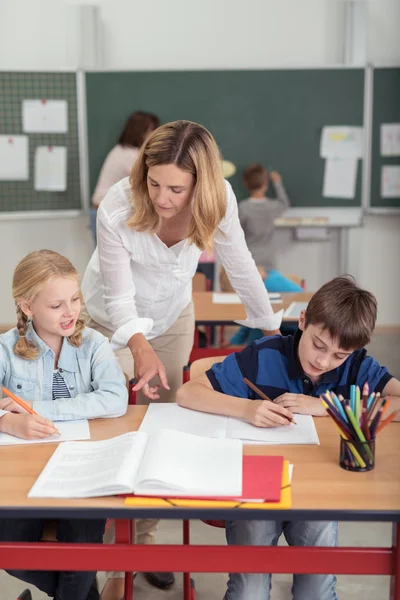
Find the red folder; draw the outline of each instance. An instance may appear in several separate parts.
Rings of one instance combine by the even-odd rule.
[[[243,493],[239,500],[260,500],[270,502],[279,502],[281,497],[282,476],[284,457],[279,456],[243,455]],[[217,498],[222,500],[227,498]]]

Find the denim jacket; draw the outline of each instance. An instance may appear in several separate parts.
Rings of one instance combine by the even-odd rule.
[[[125,377],[106,337],[91,328],[85,328],[82,332],[82,345],[78,348],[73,346],[64,338],[58,364],[58,370],[65,382],[71,397],[52,400],[52,391],[55,354],[39,337],[30,322],[26,335],[28,339],[34,343],[39,350],[38,356],[33,360],[24,359],[14,353],[14,347],[20,336],[16,328],[0,335],[0,380],[2,385],[23,399],[32,401],[32,408],[39,414],[49,419],[63,421],[83,418],[90,419],[122,416],[127,411],[128,396]],[[1,416],[7,411],[0,411]]]

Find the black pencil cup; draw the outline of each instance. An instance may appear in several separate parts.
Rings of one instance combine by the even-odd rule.
[[[340,467],[348,471],[361,472],[371,471],[375,465],[375,439],[365,442],[350,440],[346,440],[341,437],[340,448]]]

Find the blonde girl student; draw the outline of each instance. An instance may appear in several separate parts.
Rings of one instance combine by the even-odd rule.
[[[187,121],[177,121],[160,126],[148,137],[141,148],[130,175],[111,187],[98,209],[97,224],[97,247],[89,263],[82,284],[85,305],[92,319],[91,324],[110,338],[124,372],[138,380],[137,388],[142,403],[157,400],[164,402],[175,401],[175,394],[182,381],[182,368],[188,361],[194,334],[194,316],[192,300],[192,282],[202,250],[213,248],[245,306],[247,317],[243,324],[271,332],[280,329],[281,315],[274,315],[268,295],[246,244],[239,220],[237,202],[231,186],[223,177],[221,156],[214,138],[202,125]],[[137,543],[154,542],[154,521],[136,522]],[[158,587],[168,587],[173,581],[172,574],[146,574],[147,581]],[[120,599],[123,579],[119,588],[103,598],[109,600]]]
[[[0,399],[0,431],[25,439],[46,438],[55,432],[53,421],[118,417],[124,414],[127,408],[127,392],[125,378],[107,339],[101,333],[86,327],[80,316],[81,297],[77,272],[68,259],[48,249],[29,253],[18,265],[13,276],[13,292],[17,313],[17,327],[0,336],[0,383],[20,397],[39,414],[29,414],[9,398]],[[31,571],[18,570],[8,572],[21,580],[31,583],[56,600],[95,600],[99,597],[95,580],[95,572],[75,572]],[[57,537],[61,542],[102,543],[105,521],[97,519],[63,519],[58,522]],[[43,533],[44,519],[8,519],[0,521],[0,541],[27,542],[40,541]]]

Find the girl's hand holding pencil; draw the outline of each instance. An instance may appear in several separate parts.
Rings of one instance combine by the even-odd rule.
[[[23,439],[43,439],[55,435],[59,435],[59,432],[51,421],[37,414],[18,414],[10,412],[0,417],[0,431]]]
[[[0,418],[0,431],[18,437],[25,439],[46,438],[55,435],[61,434],[51,421],[37,414],[32,408],[32,403],[19,397],[3,386],[2,391],[7,397],[0,400],[0,408],[9,412]]]

